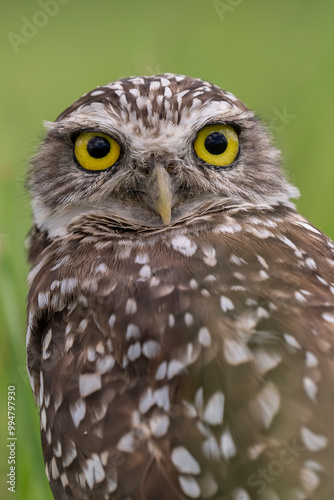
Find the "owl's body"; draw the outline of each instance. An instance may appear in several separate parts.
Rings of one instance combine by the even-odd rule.
[[[84,96],[57,119],[33,165],[30,186],[34,201],[35,224],[31,233],[30,258],[32,265],[28,303],[28,366],[36,400],[40,408],[42,443],[46,470],[55,499],[182,500],[191,498],[221,500],[331,500],[334,496],[332,471],[334,456],[334,244],[298,214],[288,198],[296,193],[281,174],[278,155],[254,115],[232,95],[205,82],[176,75],[120,80]],[[85,133],[98,132],[102,147],[104,134],[121,144],[109,167],[91,169],[92,160],[81,154],[78,138]],[[214,147],[206,140],[204,162],[199,131],[219,124],[237,129],[238,140],[226,128],[227,146],[221,147],[222,136],[208,129]],[[97,153],[89,142],[94,161],[109,155],[108,148]],[[207,163],[208,152],[219,160],[223,165]],[[228,163],[224,156],[229,148],[234,156]],[[235,156],[230,141],[239,143]]]

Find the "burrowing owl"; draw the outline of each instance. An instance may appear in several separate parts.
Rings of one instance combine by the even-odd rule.
[[[334,496],[333,460],[334,454],[334,244],[299,214],[290,200],[298,194],[282,174],[279,155],[255,115],[233,95],[208,82],[168,73],[160,76],[127,78],[100,87],[80,98],[47,127],[48,134],[32,164],[28,183],[33,201],[34,223],[31,233],[27,347],[29,376],[40,412],[41,436],[47,476],[55,499],[173,500],[188,499],[243,500],[331,500]]]

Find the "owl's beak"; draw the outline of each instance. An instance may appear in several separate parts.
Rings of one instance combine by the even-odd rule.
[[[153,169],[151,174],[153,182],[156,187],[156,198],[154,201],[156,210],[160,215],[165,225],[169,224],[171,220],[172,198],[171,179],[169,174],[164,166],[160,163],[156,163]]]

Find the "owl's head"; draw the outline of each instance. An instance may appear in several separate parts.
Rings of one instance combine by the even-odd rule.
[[[271,145],[268,135],[253,113],[233,95],[208,82],[179,75],[165,74],[159,76],[126,78],[100,87],[83,96],[61,114],[54,123],[47,123],[48,133],[38,153],[33,159],[29,179],[29,187],[32,193],[35,222],[37,226],[53,235],[66,233],[66,226],[77,217],[102,213],[116,224],[135,229],[147,229],[173,225],[218,211],[259,206],[267,207],[280,203],[289,203],[289,197],[296,195],[296,191],[286,180],[279,164],[279,152]]]

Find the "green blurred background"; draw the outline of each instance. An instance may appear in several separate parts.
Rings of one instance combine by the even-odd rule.
[[[42,121],[55,119],[60,112],[83,93],[97,86],[124,76],[168,72],[182,73],[209,80],[236,94],[273,129],[276,142],[283,151],[284,165],[292,182],[300,188],[303,197],[297,202],[300,211],[330,236],[334,238],[333,204],[334,168],[333,138],[334,40],[334,2],[310,0],[220,0],[170,0],[166,1],[132,0],[116,1],[56,0],[1,2],[1,86],[0,235],[0,434],[0,498],[13,498],[6,485],[7,455],[6,393],[8,384],[16,385],[17,429],[17,468],[16,499],[51,499],[42,461],[37,411],[34,405],[25,369],[25,303],[27,270],[24,241],[31,222],[29,199],[24,190],[24,178],[27,162],[43,134]]]

